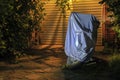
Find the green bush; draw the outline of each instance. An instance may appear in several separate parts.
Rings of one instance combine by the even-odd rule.
[[[44,11],[44,3],[39,0],[0,0],[0,54],[1,56],[5,56],[9,57],[14,56],[14,59],[17,55],[18,57],[24,50],[24,49],[28,48],[29,44],[28,46],[29,39],[30,41],[32,31],[33,31],[36,27],[38,31],[39,30],[41,21],[43,20],[45,14]]]
[[[43,21],[45,14],[45,9],[44,7],[45,3],[40,0],[0,0],[0,56],[4,56],[8,58],[12,56],[12,59],[19,56],[24,50],[25,49],[29,47],[29,43],[28,43],[31,38],[31,35],[33,31],[39,32],[40,30],[42,20]],[[60,8],[63,13],[65,12],[66,8],[69,8],[69,0],[56,0],[56,3]],[[48,1],[50,0],[46,0]]]
[[[112,27],[112,28],[115,32],[115,38],[113,42],[114,42],[114,46],[115,48],[114,53],[115,53],[119,52],[118,47],[119,47],[120,33],[120,0],[102,0],[98,3],[103,4],[105,4],[107,6],[106,9],[109,13],[109,15],[106,15],[110,18],[109,22],[110,20],[110,24],[106,27]]]

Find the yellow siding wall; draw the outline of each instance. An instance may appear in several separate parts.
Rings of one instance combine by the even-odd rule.
[[[60,10],[56,5],[55,2],[57,0],[52,0],[48,1],[47,0],[43,0],[43,1],[47,1],[46,3],[45,7],[47,16],[46,14],[45,19],[42,24],[42,28],[41,28],[42,30],[40,34],[41,42],[41,44],[50,45],[50,44],[52,45],[57,44],[61,44],[65,45],[64,44],[66,33],[67,28],[68,20],[70,13],[74,11],[75,12],[85,13],[86,15],[86,13],[95,15],[101,22],[102,20],[102,6],[97,3],[101,0],[75,0],[73,1],[71,0],[71,6],[70,4],[71,9],[67,11],[66,16],[66,18],[64,18]],[[102,45],[102,27],[101,25],[98,31],[98,36],[97,45]]]

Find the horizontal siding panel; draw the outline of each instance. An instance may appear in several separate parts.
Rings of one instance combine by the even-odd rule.
[[[59,21],[52,20],[51,22],[51,20],[47,20],[47,19],[43,21],[42,24],[42,25],[45,24],[50,23],[53,22],[51,23],[57,22],[58,24]],[[67,23],[68,23],[68,20],[63,21]]]
[[[98,13],[101,11],[97,11],[101,8],[85,8],[87,9],[83,8],[79,7],[80,8],[74,8],[73,11],[78,10],[79,10],[79,12],[84,11],[88,12],[86,11],[90,11]]]
[[[50,29],[53,30],[61,28],[62,29],[66,29],[67,27],[67,23],[66,25],[64,24],[61,26],[53,26],[45,25],[47,26],[42,25],[45,27],[40,28],[46,30],[50,30]],[[47,28],[48,29],[46,29],[46,28]],[[52,28],[53,28],[54,29],[52,29]]]
[[[52,42],[52,40],[55,41],[62,41],[62,42],[66,40],[62,38],[62,39],[57,38],[53,39],[49,39],[51,38],[47,39],[41,40],[42,42],[47,41]]]
[[[72,2],[77,2],[81,1],[84,2],[82,1],[86,2],[93,3],[94,2],[98,2],[99,0],[94,1],[96,0],[75,0]],[[92,2],[90,2],[90,1],[91,1]]]
[[[41,40],[42,43],[48,43],[46,42],[51,43],[49,42],[56,43],[61,43],[62,41],[62,43],[66,41],[62,39],[63,40],[57,39],[52,39],[54,40],[48,39],[46,40]]]
[[[76,6],[77,7],[82,6],[91,7],[95,7],[96,6],[101,8],[101,5],[94,3],[82,3],[82,4],[78,2],[77,4],[76,2],[72,4],[72,7]]]
[[[48,22],[44,24],[46,24],[50,22],[53,22],[51,23],[55,22],[59,23],[60,21],[64,22],[68,22],[68,20],[62,20],[64,21],[57,19],[44,19],[44,22]]]
[[[57,14],[57,13],[56,14],[54,13],[53,14],[47,14],[44,18],[45,18],[45,20],[43,20],[44,22],[46,19],[48,22],[49,20],[54,20],[54,18],[63,18],[67,20],[69,19],[69,15],[67,15],[64,17],[64,16],[62,16],[61,14]],[[92,14],[92,15],[95,15],[98,19],[101,19],[101,15],[100,14],[101,14],[101,12],[97,12],[95,13],[95,11],[93,12],[93,11],[83,11],[83,12],[82,11],[80,12],[80,10],[76,10],[75,12],[80,12],[81,13],[81,12],[83,13],[86,13],[86,14]],[[53,19],[51,19],[52,17]],[[91,12],[91,13],[90,13]],[[55,15],[54,14],[55,14]],[[50,19],[49,18],[50,18]]]
[[[56,26],[56,28],[60,26],[61,26],[62,28],[63,24],[62,23],[56,23],[58,24],[52,23],[54,24],[50,23],[46,23],[48,24],[44,24],[43,26],[53,26],[51,27]],[[68,24],[64,24],[65,25],[66,25]]]
[[[64,44],[65,41],[63,40],[45,40],[40,42],[42,43],[40,44]]]
[[[79,8],[74,8],[73,10],[85,11],[89,11],[87,10],[91,11],[90,10],[94,12],[95,11],[101,12],[98,10],[102,8],[94,7],[92,7],[84,9],[82,8],[83,7],[86,7],[84,6],[81,7],[77,7]],[[61,15],[60,11],[61,13],[60,9],[55,9],[51,10],[53,9],[50,9],[46,10],[46,13],[50,13],[48,12],[55,13],[60,13]],[[70,13],[69,9],[67,12]]]
[[[45,37],[46,36],[42,37],[42,39],[47,40],[61,40],[65,39],[65,35],[63,35],[59,36],[55,37],[57,36],[47,36]]]
[[[53,35],[52,34],[49,34],[50,35],[46,34],[44,36],[42,36],[43,34],[41,34],[41,38],[45,40],[45,39],[48,39],[48,40],[50,39],[50,40],[59,39],[59,40],[62,40],[65,39],[66,33],[62,33],[62,34],[53,34]],[[98,37],[97,38],[98,40],[101,40],[102,37],[101,35],[98,35]],[[46,36],[45,36],[46,35]]]
[[[61,14],[57,14],[53,13],[54,14],[48,14],[43,18],[47,18],[45,19],[50,18],[62,18],[63,20],[63,18],[68,20],[69,16],[67,14],[65,17]]]
[[[41,43],[41,45],[54,45],[52,44],[59,45],[63,45],[63,42],[57,42],[53,43],[49,42],[44,42],[46,43]]]
[[[44,39],[46,40],[41,40],[41,43],[44,44],[64,44],[65,40],[66,39]],[[101,45],[102,43],[101,39],[100,41],[99,39],[96,44],[97,45]]]
[[[44,35],[49,34],[50,35],[57,34],[61,35],[60,34],[66,33],[65,28],[63,32],[63,30],[58,30],[54,31],[52,30],[46,31],[48,30],[44,31],[40,31],[42,32],[40,34]]]
[[[49,42],[65,42],[65,39],[52,39],[54,40],[48,39],[44,39],[46,40],[42,40],[40,41],[45,43],[46,41]]]
[[[51,36],[55,36],[53,37],[63,35],[65,33],[57,33],[59,32],[53,33],[48,32],[46,33],[41,33],[41,35],[43,35],[47,37]]]
[[[53,31],[55,30],[49,30],[41,31],[42,36],[43,35],[50,34],[52,34],[50,35],[55,34],[55,32],[59,33],[60,34],[66,33],[66,31],[67,29],[62,30],[64,29],[60,30]],[[98,36],[102,36],[101,32],[102,33],[103,32],[99,31],[98,32]],[[49,33],[48,34],[48,32],[49,32]],[[112,35],[112,34],[111,33],[111,35]]]
[[[66,29],[67,27],[67,25],[58,26],[54,26],[46,25],[47,26],[42,25],[45,27],[40,29],[45,30],[54,30],[51,28],[59,29],[57,28]],[[45,29],[46,28],[48,29]]]
[[[58,33],[66,33],[67,28],[66,30],[65,28],[63,32],[63,28],[62,30],[56,30],[58,31],[51,30],[47,30],[41,31],[41,34],[44,34],[48,32],[51,33],[57,32]]]
[[[69,15],[64,16],[60,13],[50,13],[48,14],[47,12],[45,18],[44,16],[45,19],[52,18],[63,18],[67,20],[68,20],[69,16]]]
[[[45,18],[44,21],[57,21],[59,24],[59,21],[63,21],[63,19],[57,18],[53,17],[55,18],[49,18],[49,16],[46,20]],[[68,19],[67,20],[68,22]],[[65,21],[66,21],[66,20],[65,19]]]
[[[60,41],[62,40],[58,41],[52,40],[54,41],[49,40],[51,41],[43,41],[45,42],[41,41],[42,46],[43,45],[46,44],[46,45],[50,44],[49,45],[57,44],[55,45],[61,44],[59,45],[63,44],[63,46],[65,41]],[[102,44],[102,41],[100,41],[95,44],[98,46]]]
[[[88,7],[88,11],[90,9],[101,9],[103,7],[99,6],[95,6],[93,3],[93,6],[86,5],[82,5],[81,4],[77,5],[74,5],[73,7],[74,9],[79,8],[85,9],[85,11]]]

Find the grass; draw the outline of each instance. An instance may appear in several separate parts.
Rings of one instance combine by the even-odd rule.
[[[115,54],[110,57],[109,65],[111,73],[111,76],[117,80],[120,80],[120,75],[119,77],[120,73],[120,54]]]
[[[64,72],[66,75],[66,80],[113,80],[110,78],[109,65],[105,62],[98,62],[100,63],[95,63],[87,65],[88,64],[83,65],[80,69],[72,70],[71,72],[69,71],[64,71]]]
[[[79,69],[68,71],[69,70],[62,71],[65,73],[66,77],[66,79],[64,80],[120,80],[120,75],[119,77],[120,73],[120,54],[114,54],[114,55],[112,54],[108,55],[110,54],[106,54],[109,56],[107,57],[106,58],[108,58],[107,61],[100,58],[97,59],[100,59],[96,62],[94,62],[90,64],[86,64],[84,65]],[[105,58],[105,56],[107,55],[102,54],[103,57]],[[96,56],[100,57],[99,54]]]

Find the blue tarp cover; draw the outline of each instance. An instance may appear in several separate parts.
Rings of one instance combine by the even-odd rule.
[[[72,12],[69,18],[68,26],[66,35],[65,44],[65,52],[68,57],[71,57],[79,61],[83,62],[90,58],[93,55],[96,43],[97,35],[97,30],[99,26],[100,23],[99,22],[96,18],[96,17],[90,14],[83,14],[75,12]]]

